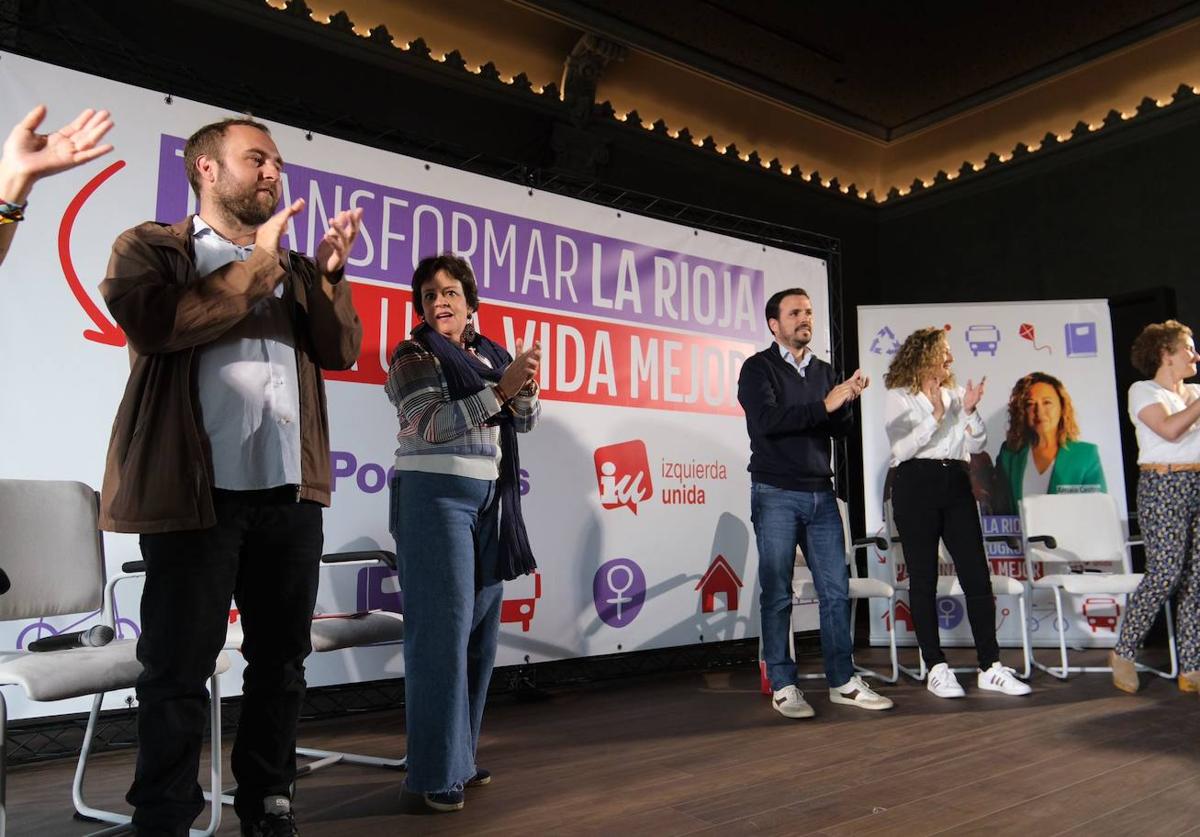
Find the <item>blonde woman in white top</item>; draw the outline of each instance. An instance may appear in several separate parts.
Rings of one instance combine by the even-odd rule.
[[[995,627],[995,607],[979,518],[968,471],[969,454],[981,452],[986,442],[986,427],[976,408],[984,394],[985,379],[964,388],[956,386],[951,368],[953,359],[944,330],[926,327],[909,335],[894,357],[884,378],[887,389],[885,418],[895,476],[892,491],[892,508],[910,579],[909,605],[920,650],[928,667],[927,690],[942,698],[964,697],[964,692],[946,661],[940,643],[936,603],[939,540],[946,544],[965,594],[967,614],[978,655],[977,687],[1012,695],[1029,694],[1030,687],[1018,679],[1012,669],[1001,665]]]
[[[1134,383],[1129,390],[1129,415],[1135,427],[1139,450],[1138,516],[1146,554],[1145,577],[1131,596],[1120,629],[1117,645],[1111,655],[1114,686],[1128,692],[1136,692],[1139,685],[1134,660],[1157,614],[1168,597],[1177,590],[1177,635],[1181,673],[1178,685],[1183,692],[1200,692],[1200,475],[1200,385],[1183,383],[1197,374],[1198,358],[1190,328],[1174,320],[1145,327],[1132,346],[1132,363],[1150,379]]]

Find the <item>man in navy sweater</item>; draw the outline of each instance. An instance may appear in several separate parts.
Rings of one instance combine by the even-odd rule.
[[[738,397],[745,413],[751,445],[752,517],[758,549],[762,646],[775,709],[788,718],[807,718],[815,714],[796,684],[797,667],[789,652],[792,600],[792,579],[797,545],[801,546],[818,592],[822,651],[831,702],[873,710],[891,709],[893,701],[876,693],[854,672],[844,535],[832,483],[831,438],[845,436],[852,423],[852,403],[870,382],[859,370],[843,382],[836,382],[832,366],[812,355],[813,307],[805,290],[795,287],[774,294],[766,304],[766,320],[776,342],[747,360],[740,373]]]

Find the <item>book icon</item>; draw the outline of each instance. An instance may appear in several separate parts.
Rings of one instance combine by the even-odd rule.
[[[1065,329],[1066,356],[1071,357],[1095,357],[1098,353],[1098,346],[1096,330],[1096,324],[1092,322],[1082,322],[1078,323],[1066,323]]]

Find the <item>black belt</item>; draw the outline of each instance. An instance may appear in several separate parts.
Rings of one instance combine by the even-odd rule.
[[[900,463],[899,467],[920,463],[929,466],[935,466],[944,468],[957,467],[965,470],[969,467],[967,462],[959,459],[943,459],[913,458]]]
[[[268,505],[300,502],[300,486],[291,484],[264,489],[250,490],[233,490],[217,488],[213,489],[213,499],[239,503],[247,505]]]

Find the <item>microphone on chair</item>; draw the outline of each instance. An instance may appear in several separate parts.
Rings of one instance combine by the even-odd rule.
[[[35,640],[27,645],[26,649],[31,652],[42,652],[64,650],[85,647],[98,647],[106,645],[113,640],[115,633],[112,627],[105,625],[97,625],[87,630],[61,634]]]

